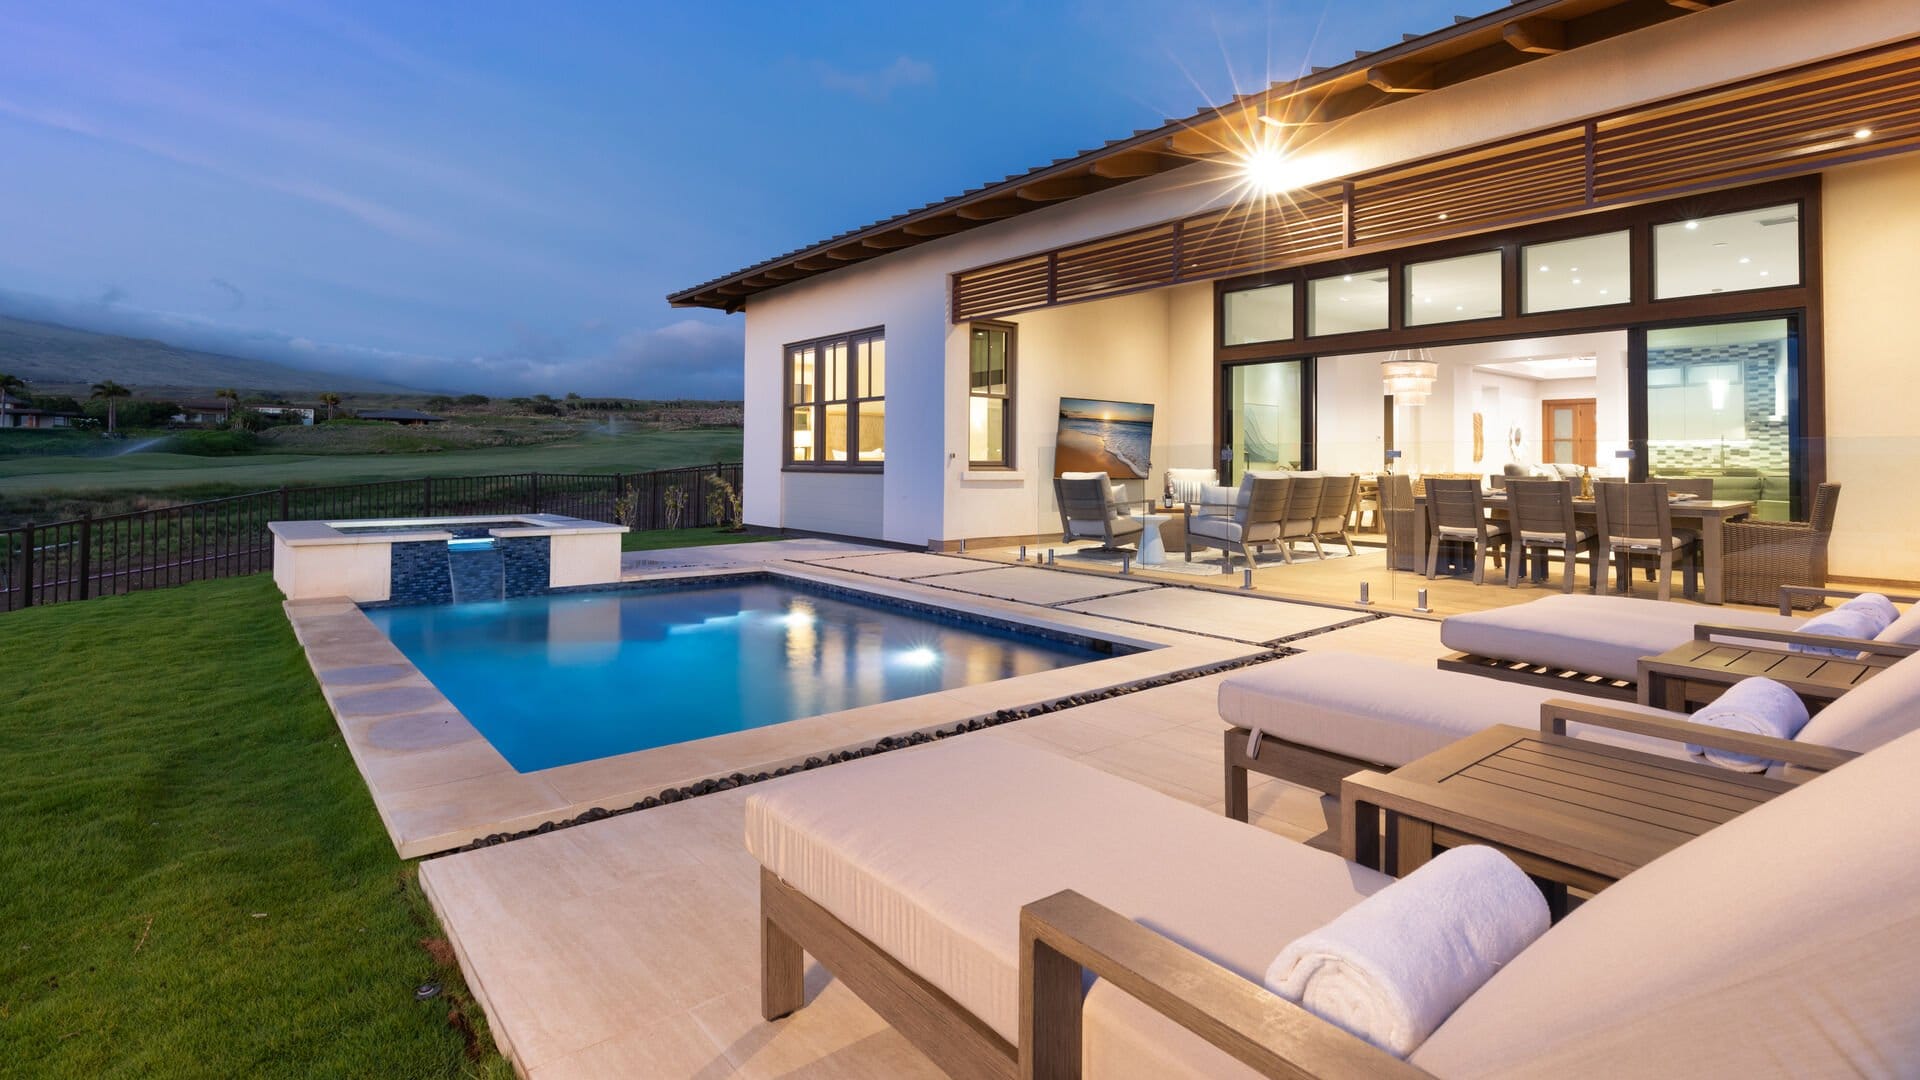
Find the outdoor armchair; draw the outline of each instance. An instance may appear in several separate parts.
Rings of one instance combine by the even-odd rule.
[[[1225,570],[1231,570],[1232,554],[1240,553],[1250,569],[1257,567],[1255,552],[1263,545],[1281,542],[1282,523],[1287,514],[1292,492],[1300,479],[1249,474],[1242,484],[1243,498],[1231,506],[1212,512],[1187,507],[1185,557],[1191,563],[1194,548],[1218,548],[1227,554]],[[1283,544],[1281,549],[1284,557],[1287,551]]]
[[[1145,525],[1141,520],[1129,516],[1124,492],[1110,482],[1106,473],[1068,474],[1053,481],[1061,516],[1063,540],[1099,539],[1103,548],[1112,549],[1137,540]]]
[[[1817,488],[1809,522],[1744,521],[1727,523],[1723,529],[1725,595],[1728,602],[1771,604],[1783,586],[1825,587],[1827,581],[1828,549],[1837,509],[1840,484],[1822,484]],[[1810,592],[1794,606],[1814,607],[1819,605]]]

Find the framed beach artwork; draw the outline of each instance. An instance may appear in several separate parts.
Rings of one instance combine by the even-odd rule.
[[[1146,479],[1149,474],[1154,408],[1152,404],[1062,397],[1060,406],[1055,468],[1056,476],[1072,472],[1105,472],[1111,480]]]

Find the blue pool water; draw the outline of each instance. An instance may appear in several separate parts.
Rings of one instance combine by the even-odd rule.
[[[479,603],[367,609],[366,614],[515,767],[526,772],[1086,662],[1109,654],[1076,644],[960,623],[904,609],[763,581],[718,586],[564,594]]]

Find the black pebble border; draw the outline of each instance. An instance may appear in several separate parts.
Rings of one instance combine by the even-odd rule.
[[[1072,695],[1036,705],[999,711],[929,732],[886,737],[871,745],[810,758],[800,763],[754,774],[737,773],[697,781],[684,787],[670,788],[624,808],[611,809],[594,807],[573,818],[548,822],[520,832],[492,834],[440,855],[477,850],[533,836],[753,784],[784,776],[939,740],[1095,702],[1272,661],[1298,654],[1300,650],[1278,647],[1256,655],[1154,677],[1101,690]]]

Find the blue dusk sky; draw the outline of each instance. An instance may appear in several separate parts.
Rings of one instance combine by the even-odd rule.
[[[1488,6],[1411,0],[1285,3],[1069,0],[1053,3],[726,3],[124,2],[0,0],[0,312],[440,390],[738,397],[743,317],[669,308],[664,295],[770,256],[1163,121],[1317,64],[1335,63]]]

